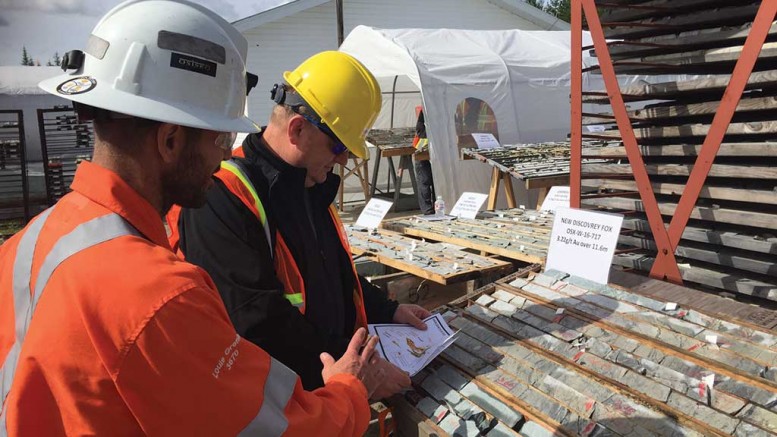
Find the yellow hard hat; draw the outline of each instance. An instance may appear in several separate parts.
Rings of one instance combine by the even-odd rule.
[[[299,95],[353,154],[363,159],[368,159],[368,153],[365,141],[366,134],[374,124],[381,107],[381,95],[379,85],[371,72],[352,56],[339,51],[326,51],[314,55],[304,61],[293,71],[284,73],[284,79]]]

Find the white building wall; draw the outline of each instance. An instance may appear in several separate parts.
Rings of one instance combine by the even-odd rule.
[[[266,124],[272,106],[269,97],[269,91],[274,83],[282,81],[282,71],[292,69],[308,57],[320,51],[337,49],[336,18],[335,1],[328,2],[244,32],[249,42],[248,70],[260,76],[257,88],[250,94],[248,107],[249,115],[260,125]],[[383,28],[446,28],[491,30],[508,29],[541,30],[537,25],[492,4],[484,0],[344,0],[344,32],[346,36],[357,24]]]

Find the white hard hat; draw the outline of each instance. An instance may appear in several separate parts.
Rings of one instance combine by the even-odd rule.
[[[203,6],[183,0],[128,0],[115,7],[100,20],[92,32],[83,55],[79,52],[70,52],[62,67],[77,70],[41,82],[39,86],[45,91],[73,101],[123,114],[186,126],[224,132],[255,132],[259,127],[245,115],[246,93],[256,82],[256,76],[247,77],[245,65],[247,41],[229,22]]]

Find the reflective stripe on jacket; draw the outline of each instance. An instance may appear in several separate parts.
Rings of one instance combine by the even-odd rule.
[[[222,162],[221,170],[214,175],[220,179],[228,190],[241,200],[257,218],[261,223],[268,240],[272,246],[270,235],[270,228],[267,223],[267,216],[262,202],[258,195],[256,190],[239,161],[234,159]],[[273,258],[276,275],[284,286],[284,296],[293,305],[299,309],[301,313],[305,314],[305,284],[299,269],[282,235],[276,231],[274,248],[269,248]],[[368,325],[361,286],[355,266],[351,260],[350,264],[354,277],[353,301],[356,309],[356,321],[354,330]],[[348,241],[343,225],[335,208],[332,204],[328,209],[337,231],[340,242],[347,254],[351,253]]]
[[[296,374],[251,343],[237,335],[209,276],[202,270],[179,259],[170,250],[158,214],[149,203],[112,172],[86,161],[79,166],[71,192],[0,247],[0,353],[1,435],[362,435],[369,421],[367,394],[361,382],[349,375],[337,375],[316,392],[305,392]]]

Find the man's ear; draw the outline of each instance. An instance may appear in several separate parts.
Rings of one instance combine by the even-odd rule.
[[[163,162],[169,164],[177,162],[187,144],[187,132],[185,128],[179,125],[167,123],[163,123],[157,128],[156,137],[157,150]]]
[[[296,145],[300,144],[302,136],[304,135],[304,129],[306,122],[302,116],[298,115],[294,115],[289,119],[287,127],[287,134],[290,143]]]

